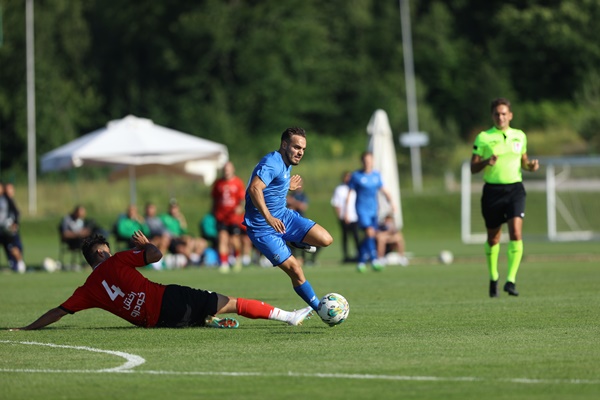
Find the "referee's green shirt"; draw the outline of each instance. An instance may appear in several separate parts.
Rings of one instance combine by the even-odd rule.
[[[497,184],[508,184],[522,181],[521,166],[521,155],[527,152],[527,142],[525,133],[520,130],[509,128],[504,132],[495,127],[479,133],[475,140],[473,148],[473,154],[479,155],[482,159],[487,159],[495,154],[498,158],[494,166],[487,165],[484,169],[484,173],[483,178],[486,183]]]

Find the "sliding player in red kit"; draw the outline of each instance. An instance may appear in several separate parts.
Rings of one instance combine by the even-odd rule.
[[[153,282],[144,277],[137,269],[161,259],[163,254],[138,230],[132,236],[132,240],[135,245],[133,249],[112,254],[105,238],[97,235],[85,240],[82,249],[85,259],[94,269],[85,282],[60,306],[50,310],[28,326],[10,330],[33,330],[42,328],[59,320],[65,315],[91,308],[100,308],[120,317],[135,325],[148,328],[155,327],[173,327],[206,326],[220,328],[237,328],[239,324],[234,318],[215,318],[216,314],[233,313],[249,318],[278,320],[293,325],[301,325],[303,321],[311,315],[311,310],[307,308],[291,312],[286,311],[256,300],[231,297],[209,291],[176,285],[164,285]]]

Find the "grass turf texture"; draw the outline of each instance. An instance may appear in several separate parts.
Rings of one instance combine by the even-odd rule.
[[[482,264],[458,262],[450,266],[426,263],[408,268],[390,267],[383,273],[358,274],[353,267],[324,262],[318,268],[307,268],[307,275],[319,295],[336,290],[348,299],[351,309],[348,321],[331,329],[314,317],[299,328],[272,321],[241,319],[241,327],[236,330],[196,329],[166,329],[150,330],[137,328],[105,312],[93,309],[65,318],[44,330],[31,332],[0,331],[0,398],[31,399],[133,398],[274,399],[286,398],[371,399],[394,398],[413,399],[550,398],[595,399],[600,389],[600,348],[597,344],[599,326],[597,284],[600,274],[595,262],[524,262],[517,286],[522,296],[515,298],[502,293],[500,299],[487,298],[487,274]],[[87,277],[87,273],[33,273],[18,275],[5,273],[0,276],[0,329],[27,324],[50,308],[60,304]],[[214,270],[198,269],[144,273],[152,280],[210,289],[235,296],[257,298],[287,309],[303,307],[282,271],[252,267],[239,274],[221,275]],[[129,373],[70,372],[52,373],[10,371],[15,369],[72,370],[95,370],[117,367],[126,361],[113,355],[78,350],[18,344],[27,341],[112,350],[138,355],[147,361]],[[344,374],[336,377],[316,374]]]

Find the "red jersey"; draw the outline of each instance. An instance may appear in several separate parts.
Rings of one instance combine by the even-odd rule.
[[[240,178],[235,176],[228,180],[221,178],[216,181],[213,186],[211,195],[213,199],[213,211],[217,222],[223,223],[227,225],[236,225],[241,224],[243,217],[243,213],[237,213],[236,210],[244,199],[245,197],[245,188],[244,184]]]
[[[91,273],[84,284],[75,290],[73,294],[60,307],[66,311],[72,313],[91,308],[100,308],[120,317],[135,325],[143,327],[152,327],[156,325],[159,318],[165,286],[151,281],[144,277],[136,268],[146,266],[144,251],[135,249],[116,253],[111,257],[99,264]]]

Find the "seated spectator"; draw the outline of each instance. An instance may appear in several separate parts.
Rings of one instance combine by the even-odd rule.
[[[387,215],[379,226],[376,235],[377,248],[378,258],[381,263],[385,265],[386,263],[386,254],[393,252],[397,252],[399,256],[398,263],[403,266],[407,266],[409,262],[407,257],[405,255],[405,245],[403,236],[401,231],[397,228],[392,215]]]
[[[217,223],[215,216],[212,212],[209,212],[204,215],[200,221],[199,225],[200,233],[201,237],[207,241],[210,247],[217,249],[218,236]]]
[[[144,215],[145,223],[148,227],[149,231],[148,237],[151,243],[155,245],[163,254],[167,254],[169,246],[171,240],[171,236],[165,226],[161,218],[159,218],[156,205],[150,202],[148,202],[145,207],[145,213]]]
[[[80,249],[84,239],[94,234],[98,234],[107,237],[108,233],[95,223],[95,221],[91,219],[86,219],[86,209],[81,205],[76,205],[71,213],[62,218],[59,229],[60,231],[61,240],[68,245],[69,249],[74,250]]]
[[[14,186],[10,183],[4,184],[0,183],[0,244],[4,247],[9,265],[12,270],[16,272],[22,273],[26,272],[26,266],[23,257],[23,248],[20,236],[19,227],[19,218],[20,214],[18,209],[14,200]]]
[[[128,244],[128,248],[133,248],[134,246],[132,239],[134,233],[138,230],[148,236],[150,231],[144,219],[138,213],[136,205],[129,205],[125,214],[120,215],[115,224],[114,231],[118,241],[126,241]]]
[[[206,240],[198,237],[193,237],[187,233],[187,222],[176,201],[171,200],[168,208],[168,212],[160,215],[159,217],[163,222],[167,230],[171,236],[171,240],[169,246],[169,251],[174,254],[182,254],[186,256],[189,264],[200,264],[201,256],[206,248],[207,244]]]

